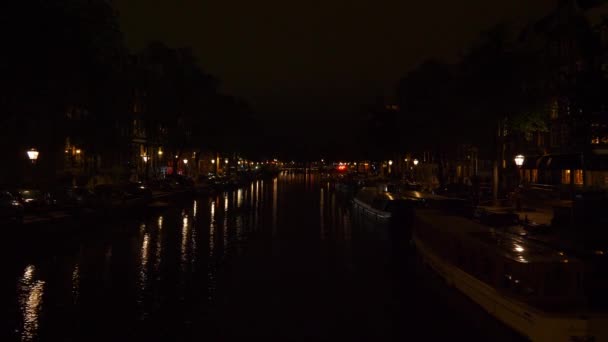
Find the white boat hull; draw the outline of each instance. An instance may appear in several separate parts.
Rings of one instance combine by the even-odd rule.
[[[608,341],[608,315],[602,315],[553,314],[541,311],[525,303],[520,302],[504,295],[492,287],[463,271],[457,267],[445,261],[436,254],[418,238],[414,236],[414,242],[420,257],[428,265],[437,273],[446,280],[448,284],[455,287],[482,307],[489,313],[512,328],[533,341],[592,341],[596,342],[603,341]],[[576,339],[586,337],[595,339]]]
[[[366,215],[377,220],[386,221],[390,220],[392,216],[391,212],[383,211],[376,209],[365,203],[355,198],[353,202],[356,208]]]

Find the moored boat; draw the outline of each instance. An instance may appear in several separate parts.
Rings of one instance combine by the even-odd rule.
[[[409,200],[398,195],[389,192],[383,191],[379,188],[365,187],[359,190],[353,201],[354,208],[366,216],[379,221],[389,221],[397,215],[403,212],[412,205]]]
[[[449,283],[458,289],[495,317],[533,341],[608,341],[608,316],[604,308],[592,306],[594,299],[586,291],[590,286],[588,277],[589,267],[583,260],[558,250],[489,227],[465,218],[446,214],[438,210],[423,209],[417,210],[413,234],[414,243],[421,259]]]

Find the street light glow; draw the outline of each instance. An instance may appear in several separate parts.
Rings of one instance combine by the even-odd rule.
[[[32,162],[33,163],[38,159],[39,153],[36,149],[33,148],[28,151],[27,152],[28,157]]]
[[[414,159],[413,162],[415,166],[417,166],[419,162],[419,160],[418,159]]]
[[[229,161],[226,157],[225,162],[226,165],[227,163],[228,165]]]
[[[515,164],[519,167],[521,167],[523,164],[525,160],[525,157],[523,155],[519,154],[514,158]]]
[[[393,161],[391,160],[388,161],[389,166],[393,165]]]
[[[147,155],[143,155],[142,158],[145,163],[147,163],[149,159],[149,157]]]
[[[183,159],[183,163],[186,164],[188,164],[188,159]]]

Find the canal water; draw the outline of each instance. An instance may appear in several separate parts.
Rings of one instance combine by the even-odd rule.
[[[520,338],[490,317],[416,261],[416,256],[394,249],[398,244],[387,243],[387,227],[368,222],[352,211],[348,198],[337,193],[316,174],[284,174],[274,179],[259,180],[241,189],[186,201],[173,208],[108,223],[83,222],[77,233],[4,240],[2,287],[0,291],[1,341],[226,341],[256,339],[271,341],[345,341],[442,340],[450,339],[512,341]]]

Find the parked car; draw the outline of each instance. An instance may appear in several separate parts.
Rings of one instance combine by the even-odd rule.
[[[130,198],[141,198],[150,199],[152,196],[152,192],[150,188],[146,185],[140,182],[132,182],[125,184],[121,187],[126,194]]]
[[[70,187],[57,188],[50,192],[51,203],[53,208],[72,210],[76,210],[86,208],[91,208],[96,206],[98,201],[94,193],[85,188],[79,187]]]
[[[166,178],[170,183],[173,189],[178,190],[192,190],[194,187],[194,183],[193,179],[180,175],[171,175]]]
[[[434,190],[435,194],[444,196],[449,197],[460,198],[465,199],[471,197],[471,191],[470,187],[464,184],[454,183],[450,183],[452,184],[448,184],[441,188],[441,187]]]
[[[94,187],[93,191],[96,197],[98,198],[100,206],[104,208],[111,208],[121,206],[126,197],[125,192],[119,187],[115,185],[111,184],[101,184]]]
[[[6,191],[0,191],[0,222],[11,222],[9,221],[21,222],[23,219],[24,210],[23,206],[10,192]]]
[[[49,193],[46,193],[39,190],[31,189],[17,189],[13,194],[16,198],[23,206],[25,213],[38,212],[45,211],[49,209],[51,204],[51,199]]]
[[[152,197],[152,192],[149,187],[141,183],[137,183],[118,184],[104,184],[98,185],[94,188],[94,192],[98,200],[98,206],[105,209],[113,209],[115,208],[126,209],[143,207],[151,201]]]

